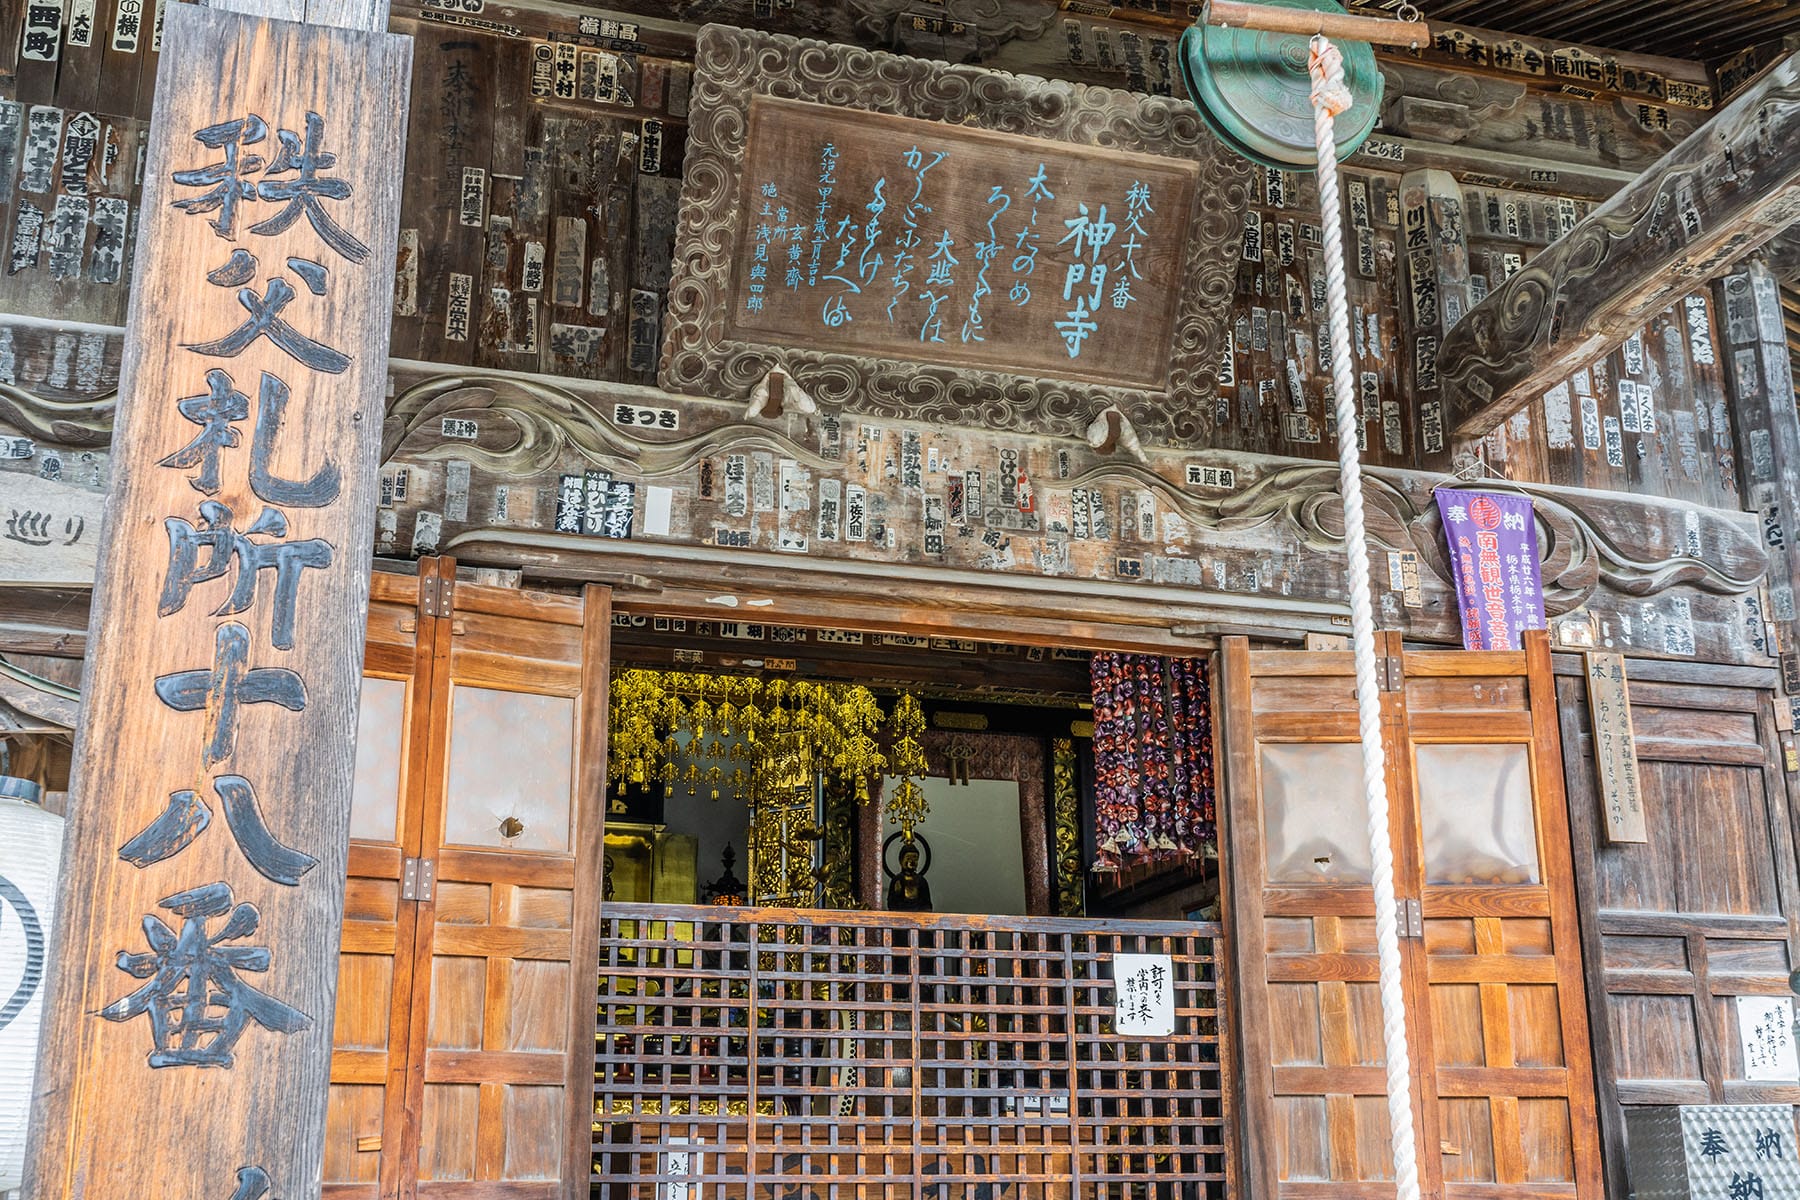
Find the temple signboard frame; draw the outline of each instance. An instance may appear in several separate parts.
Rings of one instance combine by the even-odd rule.
[[[1034,433],[1080,436],[1101,411],[1116,404],[1146,439],[1185,442],[1200,433],[1194,405],[1216,391],[1241,243],[1238,218],[1247,203],[1248,168],[1214,141],[1191,108],[1177,101],[710,26],[699,37],[693,109],[661,374],[663,387],[720,400],[746,400],[777,370],[822,406],[916,420],[970,423]]]

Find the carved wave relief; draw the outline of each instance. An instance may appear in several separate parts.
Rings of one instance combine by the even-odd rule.
[[[1768,570],[1768,556],[1750,531],[1701,508],[1670,509],[1675,523],[1688,514],[1697,514],[1696,538],[1713,549],[1709,557],[1658,553],[1646,528],[1634,528],[1635,542],[1607,521],[1583,513],[1568,495],[1509,485],[1481,485],[1530,497],[1536,519],[1546,608],[1554,615],[1585,605],[1602,582],[1613,592],[1646,597],[1682,583],[1713,594],[1736,595],[1754,591]],[[1217,506],[1221,527],[1279,518],[1312,549],[1336,549],[1342,546],[1343,526],[1336,468],[1303,465],[1276,470]],[[1434,576],[1448,588],[1453,582],[1438,509],[1427,486],[1412,492],[1397,485],[1398,473],[1370,472],[1363,476],[1371,539],[1383,550],[1417,551]],[[1668,530],[1664,544],[1680,544],[1680,539]],[[1170,484],[1164,495],[1180,491]]]
[[[65,401],[49,399],[11,385],[0,384],[0,422],[24,435],[56,446],[83,449],[107,446],[111,440],[118,398],[116,390],[84,401]]]
[[[811,436],[807,418],[791,416],[778,423],[729,418],[692,433],[650,436],[613,426],[594,409],[597,402],[542,381],[447,375],[406,387],[392,402],[383,434],[383,461],[465,459],[504,479],[540,476],[590,465],[648,479],[685,479],[695,474],[702,459],[761,451],[825,475],[850,475],[845,463],[821,455],[801,437]],[[1485,484],[1529,496],[1535,504],[1546,607],[1553,616],[1582,607],[1602,588],[1620,595],[1645,598],[1682,585],[1724,597],[1754,592],[1768,569],[1768,556],[1748,525],[1702,507],[1648,499],[1621,509],[1618,497],[1596,494],[1591,505],[1580,492]],[[1176,482],[1181,464],[1086,458],[1089,464],[1053,486],[1070,489],[1107,485],[1151,492],[1198,535],[1291,545],[1333,555],[1342,549],[1343,527],[1337,468],[1329,463],[1295,463],[1268,468],[1236,492],[1217,497],[1202,496]],[[1452,581],[1438,513],[1429,488],[1439,477],[1378,469],[1364,474],[1366,513],[1372,543],[1381,550],[1416,551],[1425,569],[1447,589]],[[445,417],[475,417],[484,431],[477,442],[432,437],[433,424]],[[1692,544],[1706,548],[1701,555],[1669,551]]]

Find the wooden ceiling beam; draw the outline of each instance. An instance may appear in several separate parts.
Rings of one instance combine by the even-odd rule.
[[[1646,171],[1494,290],[1447,334],[1438,355],[1448,428],[1456,441],[1480,438],[1548,388],[1629,337],[1651,316],[1719,274],[1781,233],[1800,216],[1800,53],[1784,60]]]
[[[1792,285],[1800,281],[1800,228],[1791,228],[1770,241],[1764,248],[1761,255],[1773,275],[1784,285]]]

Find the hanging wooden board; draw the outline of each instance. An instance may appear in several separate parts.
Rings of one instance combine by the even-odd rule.
[[[748,341],[785,342],[904,360],[946,361],[1022,374],[1045,374],[1148,389],[1166,387],[1182,248],[1200,174],[1197,163],[1083,147],[1049,145],[985,131],[758,95],[752,97],[744,174],[749,185],[748,234],[737,247],[728,329]]]
[[[91,626],[87,692],[76,747],[58,943],[50,971],[26,1191],[44,1200],[129,1196],[317,1200],[319,1185],[376,484],[411,42],[384,32],[385,13],[364,12],[367,30],[315,27],[172,2],[161,16],[162,66],[145,172],[143,212]]]
[[[1600,786],[1600,802],[1609,843],[1647,842],[1646,826],[1624,657],[1619,653],[1589,651],[1584,656],[1594,747],[1594,764]]]
[[[26,471],[0,471],[0,579],[14,585],[87,587],[93,583],[104,493],[64,482],[46,479]]]
[[[1215,392],[1241,244],[1238,219],[1246,204],[1246,164],[1219,145],[1187,103],[708,25],[699,35],[692,113],[660,382],[670,390],[745,402],[775,368],[821,405],[918,420],[1080,436],[1103,409],[1116,402],[1145,439],[1194,439],[1200,400]]]

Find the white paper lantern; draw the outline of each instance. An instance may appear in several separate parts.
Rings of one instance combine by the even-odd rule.
[[[30,802],[14,798],[25,784],[35,796],[36,787],[23,781],[0,776],[0,1193],[20,1188],[35,1066],[63,834],[63,819]]]

